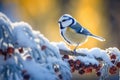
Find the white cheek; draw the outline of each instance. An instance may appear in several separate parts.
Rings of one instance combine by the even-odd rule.
[[[62,26],[64,27],[68,27],[72,22],[72,20],[70,20],[68,21],[62,22]]]

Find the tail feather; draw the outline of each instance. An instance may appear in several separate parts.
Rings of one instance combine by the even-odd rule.
[[[106,40],[102,37],[94,35],[92,35],[90,36],[100,41],[104,41]]]

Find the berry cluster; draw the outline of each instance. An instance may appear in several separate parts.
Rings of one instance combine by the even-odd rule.
[[[11,57],[11,54],[12,56],[15,52],[15,51],[14,47],[6,47],[8,48],[4,50],[0,49],[0,55],[3,56],[4,56],[4,60],[6,60],[6,59]],[[24,48],[20,48],[18,49],[19,53],[23,53],[24,52],[23,49]]]
[[[69,58],[69,55],[65,55],[61,58],[63,58],[63,60],[67,59],[71,69],[71,72],[79,71],[77,72],[81,75],[82,75],[86,73],[90,73],[94,71],[98,77],[100,77],[102,73],[101,71],[101,67],[102,69],[104,65],[101,64],[104,64],[100,62],[99,65],[95,64],[92,64],[90,63],[86,65],[85,63],[80,61],[79,59],[75,60]],[[120,62],[115,60],[117,59],[117,56],[116,55],[112,54],[113,55],[109,55],[109,56],[111,60],[111,61],[114,65],[108,68],[108,69],[109,72],[107,73],[114,74],[117,72],[118,68],[120,68]]]
[[[108,53],[110,57],[111,62],[115,65],[109,68],[109,73],[111,74],[115,74],[120,67],[120,63],[119,58],[116,54],[112,53]]]
[[[0,55],[3,56],[4,56],[4,60],[8,59],[7,58],[11,57],[12,54],[14,54],[14,48],[13,47],[9,47],[5,50],[0,49]]]
[[[97,73],[95,74],[98,76],[100,76],[101,72],[99,71],[102,66],[100,65],[102,64],[96,65],[97,64],[91,65],[93,64],[87,64],[87,65],[79,60],[75,60],[75,61],[71,59],[67,61],[69,62],[67,63],[69,63],[71,68],[71,72],[74,72],[75,70],[78,71],[79,74],[82,75],[86,73],[90,73],[93,72],[94,69]]]

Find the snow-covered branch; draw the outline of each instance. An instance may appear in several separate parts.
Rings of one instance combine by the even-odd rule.
[[[75,53],[69,49],[65,44],[64,42],[51,42],[47,39],[38,31],[33,30],[31,26],[28,23],[24,22],[16,22],[14,23],[9,20],[4,14],[0,13],[0,80],[71,80],[72,78],[72,74],[70,74],[76,70],[80,74],[89,73],[93,71],[91,70],[96,70],[96,74],[100,77],[100,80],[103,80],[109,77],[109,73],[111,74],[115,74],[118,69],[119,67],[120,69],[120,51],[116,48],[109,48],[105,50],[103,50],[99,48],[91,48],[93,49],[82,48],[78,49],[76,55],[72,54]]]

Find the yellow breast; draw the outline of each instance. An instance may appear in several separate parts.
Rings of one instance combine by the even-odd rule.
[[[75,45],[80,44],[78,43],[82,44],[83,43],[87,40],[87,36],[77,33],[72,29],[68,27],[66,30],[66,32],[64,34],[67,40],[71,43]]]

